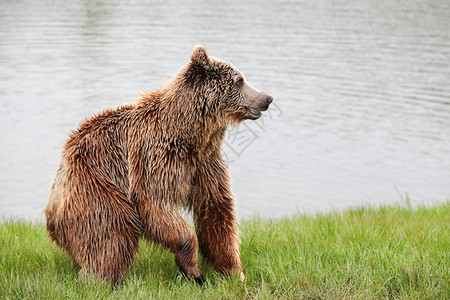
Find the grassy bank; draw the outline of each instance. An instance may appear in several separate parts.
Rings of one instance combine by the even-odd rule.
[[[450,203],[431,208],[387,207],[376,209],[356,209],[339,214],[311,217],[302,216],[274,221],[255,219],[242,222],[242,259],[245,266],[246,281],[242,284],[232,279],[225,279],[201,263],[207,279],[205,286],[200,287],[182,279],[170,253],[144,241],[127,278],[122,286],[112,289],[106,284],[79,278],[76,268],[67,255],[48,241],[43,224],[34,225],[21,222],[5,222],[0,225],[0,299],[57,299],[67,298],[86,299],[111,298],[129,299],[148,298],[165,299],[257,298],[360,299],[383,298],[422,299],[450,299],[449,283]]]

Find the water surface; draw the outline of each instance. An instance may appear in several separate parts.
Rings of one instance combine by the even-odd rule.
[[[140,92],[153,90],[169,79],[185,64],[194,45],[203,44],[210,54],[230,61],[238,67],[252,84],[272,95],[276,105],[258,122],[247,121],[228,135],[224,148],[230,167],[240,217],[259,215],[275,217],[300,211],[311,213],[364,205],[376,205],[397,202],[407,193],[413,203],[432,203],[448,201],[450,193],[450,1],[372,1],[223,1],[216,3],[205,1],[172,2],[168,1],[72,1],[65,3],[44,0],[24,1],[0,1],[0,215],[39,219],[48,197],[48,188],[58,163],[61,148],[71,129],[75,129],[82,119],[104,109],[135,101]]]

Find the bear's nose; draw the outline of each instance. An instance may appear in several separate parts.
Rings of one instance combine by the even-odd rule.
[[[272,96],[268,96],[266,100],[267,104],[271,104],[273,100],[273,97]]]

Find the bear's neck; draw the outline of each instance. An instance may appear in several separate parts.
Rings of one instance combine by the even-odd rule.
[[[144,111],[144,115],[148,116],[146,122],[152,122],[162,134],[165,140],[172,141],[177,141],[177,144],[182,143],[187,148],[199,155],[208,155],[216,151],[220,151],[221,146],[225,136],[227,125],[219,115],[208,112],[202,107],[202,99],[195,98],[187,92],[179,91],[175,91],[167,88],[154,92],[143,94],[136,104],[137,108]]]

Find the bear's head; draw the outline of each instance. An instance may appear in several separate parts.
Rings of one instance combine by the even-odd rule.
[[[184,75],[182,80],[188,84],[188,88],[194,93],[197,103],[201,110],[202,115],[207,116],[209,115],[220,116],[224,122],[237,124],[243,120],[248,119],[256,120],[261,117],[261,112],[267,110],[273,98],[265,93],[257,90],[247,82],[245,78],[239,70],[230,63],[213,57],[208,55],[204,47],[200,46],[196,46],[193,50],[189,62],[183,71]]]

